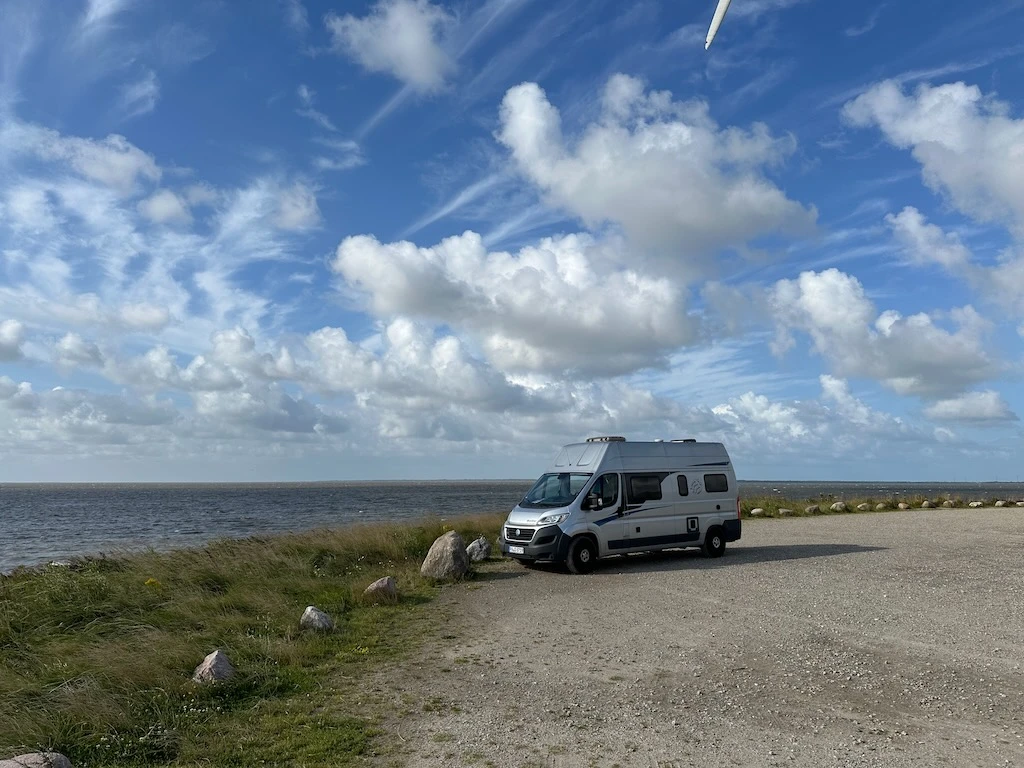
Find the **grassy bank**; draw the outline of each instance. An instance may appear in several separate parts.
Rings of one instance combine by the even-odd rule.
[[[375,716],[359,703],[359,682],[377,661],[410,651],[430,626],[430,612],[421,608],[438,590],[419,576],[419,566],[432,541],[451,526],[468,540],[482,533],[494,541],[504,514],[400,525],[384,525],[216,542],[200,549],[75,561],[68,567],[52,566],[0,576],[0,758],[42,748],[64,752],[76,766],[160,764],[193,765],[344,765],[373,750]],[[218,647],[228,653],[240,673],[229,683],[202,688],[189,681],[194,668],[205,655]],[[371,606],[362,599],[363,588],[384,574],[396,577],[402,598],[395,606]],[[301,631],[297,620],[310,603],[330,613],[338,624],[335,633],[319,634]]]
[[[866,503],[869,507],[866,511],[875,512],[878,504],[884,504],[886,510],[899,510],[898,503],[906,503],[913,509],[921,508],[924,502],[928,501],[935,507],[941,507],[944,501],[952,501],[955,508],[967,508],[970,502],[979,501],[986,507],[994,506],[999,499],[986,497],[970,498],[943,496],[930,497],[920,496],[887,496],[855,498],[826,495],[804,499],[784,498],[772,495],[741,499],[741,512],[744,519],[749,518],[752,510],[760,508],[764,511],[763,517],[780,517],[779,509],[787,509],[791,511],[790,516],[802,516],[858,513],[857,505]],[[830,506],[838,501],[844,501],[847,506],[847,512],[830,512]],[[805,509],[817,504],[819,511],[808,513]],[[1016,499],[1008,500],[1010,506],[1015,507]]]

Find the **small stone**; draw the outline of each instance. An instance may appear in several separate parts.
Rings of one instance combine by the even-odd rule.
[[[820,509],[819,505],[811,505],[805,508],[806,514],[813,515],[820,513]]]
[[[386,576],[370,584],[364,591],[363,596],[374,602],[387,602],[392,603],[397,602],[398,598],[397,584],[394,578],[390,576]]]
[[[486,537],[482,535],[470,543],[466,549],[469,558],[471,562],[479,562],[487,559],[491,554],[491,545]]]
[[[755,508],[750,511],[749,515],[752,517],[756,517],[761,516],[765,514],[764,508]]]
[[[310,629],[316,631],[330,631],[334,629],[334,623],[331,617],[326,613],[314,606],[307,606],[300,619],[300,626],[305,629]]]
[[[1024,501],[1020,501],[1016,502],[1016,504],[1017,507],[1024,507]]]
[[[792,515],[794,510],[785,508],[780,508],[778,511],[778,515],[783,517]]]
[[[203,662],[195,669],[192,678],[195,683],[213,683],[225,681],[234,676],[235,670],[228,656],[222,650],[216,650],[204,658]]]
[[[888,509],[888,505],[885,503],[878,503],[875,507],[876,511],[882,511]]]
[[[983,502],[977,501],[971,501],[968,506],[971,508],[979,508],[984,506]]]
[[[905,510],[910,509],[910,505],[905,502],[901,502],[897,505],[899,510]]]
[[[922,508],[934,508],[935,505],[930,501],[929,500],[925,500],[921,505]]]
[[[942,507],[947,508],[952,508],[956,505],[955,504],[952,500],[947,500],[942,503]]]
[[[0,768],[71,768],[72,764],[68,758],[61,753],[53,752],[37,752],[25,754],[4,760],[0,760]]]
[[[833,512],[844,512],[848,511],[847,504],[843,501],[837,501],[830,506],[830,510]]]
[[[1007,506],[1007,502],[1003,500],[999,500],[995,502],[995,506],[998,507],[1003,507]]]
[[[857,505],[857,510],[862,512],[871,510],[870,509],[870,504],[866,503],[862,503]]]

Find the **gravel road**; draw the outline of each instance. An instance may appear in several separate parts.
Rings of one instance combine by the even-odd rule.
[[[709,560],[695,550],[612,559],[588,577],[526,568],[507,562],[491,566],[485,580],[447,588],[434,609],[447,620],[445,647],[432,646],[422,658],[393,672],[379,689],[405,708],[385,728],[397,734],[395,760],[410,766],[721,766],[1024,766],[1024,509],[933,510],[745,522],[743,536],[721,559]]]

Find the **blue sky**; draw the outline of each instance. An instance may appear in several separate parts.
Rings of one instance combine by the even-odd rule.
[[[254,480],[533,476],[562,443],[599,433],[646,439],[692,436],[725,441],[742,477],[779,479],[1012,480],[1020,478],[1024,300],[1024,2],[861,4],[800,0],[735,0],[710,52],[702,45],[715,2],[485,0],[481,2],[265,0],[243,4],[208,0],[0,0],[0,480]]]

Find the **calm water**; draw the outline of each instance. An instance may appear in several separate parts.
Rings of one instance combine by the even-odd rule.
[[[158,549],[198,545],[215,538],[341,526],[357,522],[416,519],[428,515],[450,516],[510,510],[530,487],[530,481],[437,482],[126,485],[49,484],[41,485],[0,484],[0,573],[21,565],[101,552],[109,554],[151,547]],[[1024,484],[1016,483],[879,483],[741,482],[741,495],[749,497],[776,493],[787,498],[808,499],[826,495],[844,497],[905,495],[1024,498]]]

